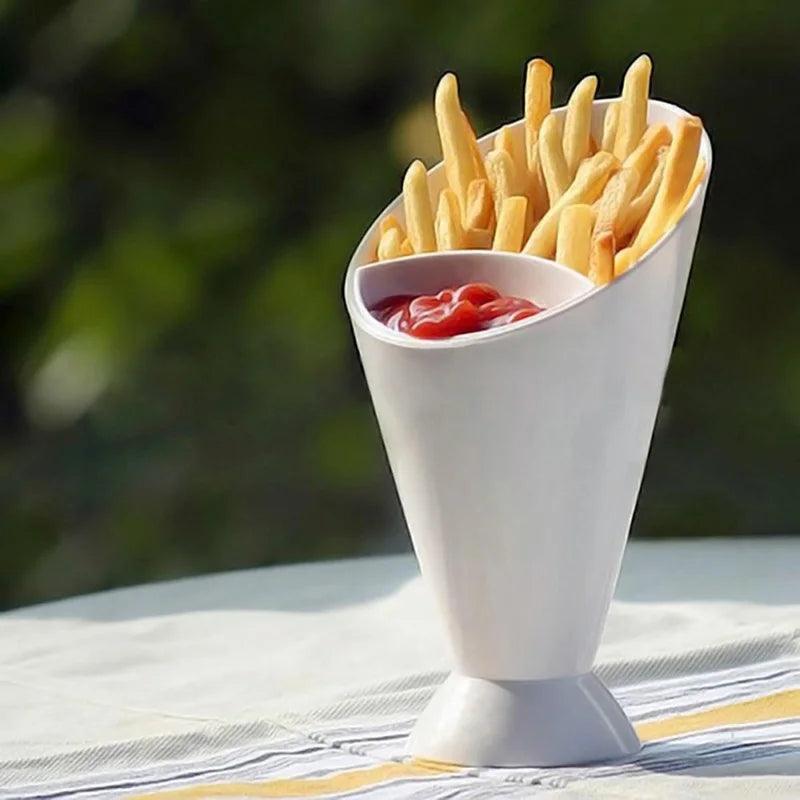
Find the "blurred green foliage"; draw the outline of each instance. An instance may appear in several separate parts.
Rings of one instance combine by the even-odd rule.
[[[518,116],[525,59],[539,53],[555,64],[557,102],[586,71],[600,75],[602,95],[615,94],[628,61],[643,50],[654,57],[654,93],[701,114],[715,142],[715,169],[693,275],[634,529],[637,535],[797,534],[800,509],[800,278],[794,186],[798,150],[800,6],[791,2],[541,2],[382,3],[365,0],[194,0],[3,0],[0,17],[0,606],[193,572],[404,548],[406,540],[340,299],[343,268],[363,229],[398,190],[403,167],[416,153],[434,159],[429,102],[439,74],[453,68],[480,133]]]

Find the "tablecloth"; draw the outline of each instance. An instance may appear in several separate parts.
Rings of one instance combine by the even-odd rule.
[[[537,770],[468,770],[408,760],[403,751],[404,736],[447,669],[447,654],[430,597],[410,554],[251,570],[123,589],[0,614],[0,798],[285,796],[618,798],[800,796],[800,539],[761,539],[631,542],[598,657],[598,669],[637,725],[646,745],[634,762],[587,769]]]

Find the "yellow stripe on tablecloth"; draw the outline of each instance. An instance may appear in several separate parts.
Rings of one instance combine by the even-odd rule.
[[[741,725],[796,717],[800,717],[800,690],[788,690],[782,692],[689,714],[670,717],[639,724],[635,726],[637,733],[642,741],[651,741],[731,725]]]
[[[325,778],[310,778],[278,779],[264,782],[208,784],[135,796],[134,800],[200,800],[206,798],[229,797],[263,797],[270,798],[293,797],[316,797],[364,788],[395,779],[414,777],[427,777],[460,771],[459,767],[442,763],[419,760],[414,760],[407,762],[392,762],[371,767],[345,771]]]

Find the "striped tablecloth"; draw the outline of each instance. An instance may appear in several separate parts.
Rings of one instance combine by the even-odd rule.
[[[601,651],[599,670],[636,725],[645,747],[633,761],[593,767],[553,769],[468,769],[408,759],[403,743],[418,713],[445,674],[446,658],[428,597],[408,556],[259,570],[163,584],[69,600],[0,616],[0,798],[158,797],[163,798],[254,797],[490,798],[495,797],[800,797],[800,551],[800,540],[632,543]]]

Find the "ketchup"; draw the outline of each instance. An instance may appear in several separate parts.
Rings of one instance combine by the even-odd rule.
[[[396,295],[385,299],[370,309],[374,317],[392,329],[419,338],[446,338],[462,334],[503,326],[533,316],[543,310],[529,300],[511,296],[503,296],[495,287],[485,283],[470,283],[459,287],[444,289],[435,295]]]

